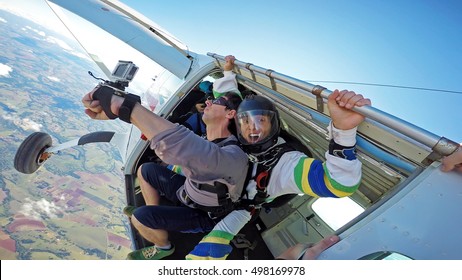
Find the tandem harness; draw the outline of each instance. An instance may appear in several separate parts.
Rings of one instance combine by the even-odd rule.
[[[294,195],[290,194],[284,195],[277,197],[270,202],[266,202],[267,197],[268,199],[267,188],[273,167],[277,164],[284,153],[295,150],[289,143],[284,143],[274,147],[267,152],[259,156],[249,155],[249,158],[252,163],[257,164],[257,168],[255,176],[252,178],[253,165],[249,166],[249,168],[242,195],[240,200],[235,203],[235,209],[238,210],[244,209],[250,212],[252,216],[252,220],[258,217],[261,210],[262,206],[275,207],[280,206],[280,204],[287,202],[287,198],[291,199]],[[244,198],[242,197],[247,196],[246,187],[251,179],[255,179],[257,192],[253,199]]]
[[[202,191],[217,194],[218,206],[206,206],[190,201],[193,207],[207,212],[210,218],[214,219],[223,217],[229,213],[233,211],[233,203],[231,199],[229,194],[227,185],[217,181],[215,181],[213,185],[209,184],[197,184],[196,188]],[[222,142],[223,138],[212,141],[221,147],[231,145],[235,145],[239,146],[239,142],[233,140]]]
[[[217,194],[217,197],[219,206],[209,207],[197,204],[194,204],[195,207],[207,212],[212,219],[221,218],[228,214],[234,210],[246,210],[250,212],[253,218],[258,216],[261,209],[262,205],[266,204],[266,198],[268,197],[267,188],[269,182],[272,169],[278,162],[282,155],[286,152],[296,150],[286,142],[273,148],[264,154],[259,156],[249,155],[249,159],[253,164],[250,164],[247,173],[242,193],[239,200],[234,203],[230,198],[226,184],[215,182],[214,185],[204,184],[200,184],[198,188],[205,191]],[[257,192],[253,199],[243,198],[247,193],[246,188],[251,179],[255,180]],[[276,198],[268,204],[277,205],[279,200],[283,201],[287,201],[284,195]],[[254,168],[254,163],[257,164],[257,170],[256,175],[252,178],[252,172]]]

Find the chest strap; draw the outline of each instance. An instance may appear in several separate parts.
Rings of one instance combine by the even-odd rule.
[[[247,199],[241,198],[236,204],[236,209],[244,209],[248,211],[253,215],[253,219],[257,217],[261,209],[262,205],[266,203],[266,199],[268,198],[267,189],[272,171],[273,167],[277,164],[284,153],[295,150],[292,146],[287,143],[284,143],[273,148],[264,154],[253,158],[257,160],[254,164],[258,164],[256,174],[253,178],[256,183],[256,188],[257,192],[253,199]],[[245,185],[247,186],[248,180]],[[276,201],[279,198],[275,198]]]
[[[221,182],[215,181],[213,185],[209,184],[197,184],[196,187],[199,190],[207,192],[217,194],[217,202],[219,206],[206,206],[199,204],[195,202],[192,202],[193,207],[200,209],[208,213],[211,218],[214,219],[223,217],[234,210],[233,201],[231,200],[227,185]],[[215,143],[220,147],[223,147],[231,145],[239,145],[239,142],[236,140],[232,140],[226,141],[226,138],[221,138],[213,141]]]

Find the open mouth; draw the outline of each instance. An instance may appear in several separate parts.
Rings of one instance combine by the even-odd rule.
[[[255,143],[258,142],[259,138],[260,140],[261,133],[252,133],[249,135],[249,139],[251,143]]]

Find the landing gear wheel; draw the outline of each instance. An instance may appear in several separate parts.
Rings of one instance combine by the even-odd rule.
[[[14,166],[16,170],[22,173],[29,174],[33,173],[48,159],[50,155],[43,152],[48,148],[52,146],[52,141],[51,136],[47,134],[42,132],[34,132],[25,139],[21,144],[16,153],[14,160]]]

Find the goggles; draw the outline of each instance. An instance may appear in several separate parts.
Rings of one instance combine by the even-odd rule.
[[[253,110],[242,112],[237,114],[236,121],[238,136],[239,140],[245,145],[250,144],[255,144],[262,143],[276,135],[278,127],[277,122],[277,118],[274,112],[266,110]]]
[[[216,99],[211,98],[213,97],[208,97],[207,100],[211,101],[212,104],[217,105],[225,106],[227,109],[231,109],[229,102],[223,97],[220,97]]]

